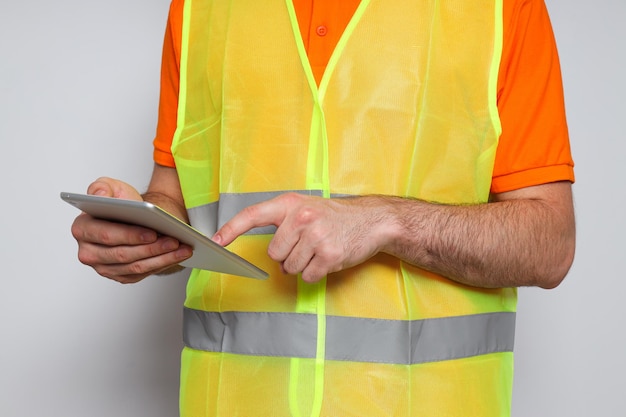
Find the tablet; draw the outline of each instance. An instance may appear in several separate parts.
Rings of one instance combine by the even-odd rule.
[[[106,220],[146,227],[164,235],[170,236],[194,248],[192,257],[180,263],[184,266],[258,279],[267,279],[269,274],[225,248],[214,242],[205,235],[190,226],[186,223],[157,206],[149,202],[129,200],[107,197],[62,192],[60,196],[63,200],[94,217]]]

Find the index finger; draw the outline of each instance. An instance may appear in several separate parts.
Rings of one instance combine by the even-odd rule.
[[[286,213],[285,205],[280,200],[280,196],[273,199],[247,207],[243,209],[221,227],[211,239],[220,245],[225,246],[229,244],[241,235],[254,228],[273,225],[278,227],[284,220]]]

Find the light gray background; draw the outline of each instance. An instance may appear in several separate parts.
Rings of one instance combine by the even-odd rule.
[[[125,286],[104,280],[76,260],[76,245],[70,235],[69,227],[77,211],[59,200],[59,191],[83,191],[92,180],[102,175],[125,179],[143,190],[151,174],[151,146],[156,120],[161,45],[169,0],[46,1],[0,1],[0,136],[2,155],[0,176],[2,183],[0,326],[0,416],[173,417],[177,412],[181,306],[184,295],[185,275],[151,278],[137,285]],[[568,279],[556,290],[521,289],[516,344],[516,370],[513,411],[514,417],[601,416],[623,412],[626,365],[623,303],[626,286],[623,267],[625,153],[626,35],[626,3],[622,0],[547,0],[561,55],[572,144],[577,167],[575,193],[578,222],[578,253]]]

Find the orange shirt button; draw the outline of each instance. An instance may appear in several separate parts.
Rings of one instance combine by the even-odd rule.
[[[323,25],[321,25],[316,28],[316,33],[318,36],[322,36],[322,37],[326,35],[328,31],[327,27]]]

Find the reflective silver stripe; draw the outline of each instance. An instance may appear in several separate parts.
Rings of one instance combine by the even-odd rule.
[[[213,203],[189,209],[188,213],[191,225],[198,230],[211,237],[222,225],[236,214],[246,207],[268,200],[288,192],[294,192],[299,194],[315,196],[322,196],[322,191],[318,190],[287,190],[283,191],[264,192],[244,193],[224,193],[220,195],[220,200]],[[273,234],[276,228],[273,226],[255,228],[246,234]],[[331,197],[344,197],[347,195],[342,195],[336,194]]]
[[[515,326],[515,313],[507,312],[493,313],[410,321],[374,319],[332,316],[327,317],[326,360],[401,364],[412,364],[457,359],[492,353],[513,351]],[[315,358],[316,352],[317,320],[315,315],[292,313],[208,312],[184,308],[184,342],[187,347],[199,350],[261,356],[274,356]]]

